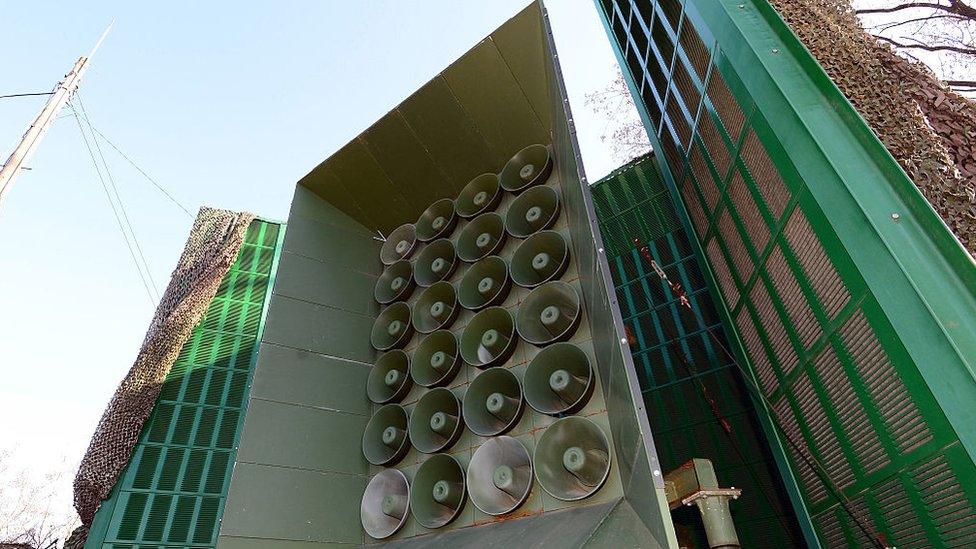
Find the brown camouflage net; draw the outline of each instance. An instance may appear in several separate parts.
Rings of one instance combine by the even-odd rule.
[[[864,31],[848,0],[771,0],[771,3],[858,111],[969,253],[976,257],[976,104],[949,90],[925,65],[903,58]]]
[[[186,246],[156,311],[136,360],[114,394],[97,427],[74,480],[74,504],[83,524],[71,537],[73,544],[80,547],[83,543],[100,502],[107,497],[129,460],[144,425],[156,403],[163,381],[195,327],[206,311],[222,280],[237,257],[253,215],[201,207],[189,236]]]

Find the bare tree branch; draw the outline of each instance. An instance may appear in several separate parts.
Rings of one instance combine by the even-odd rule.
[[[950,11],[951,7],[940,4],[922,2],[924,3],[907,3],[885,8],[878,8],[858,9],[854,11],[854,13],[860,15],[884,13],[892,13],[905,10],[923,8],[930,8],[935,10]]]
[[[891,44],[897,48],[910,49],[914,49],[937,52],[938,51],[948,51],[968,55],[976,55],[976,49],[959,47],[948,45],[933,45],[921,43],[913,44],[907,44],[882,36],[874,34],[874,37],[880,40]]]

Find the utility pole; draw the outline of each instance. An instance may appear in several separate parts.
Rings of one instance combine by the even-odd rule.
[[[0,169],[0,208],[7,194],[13,186],[17,176],[39,145],[42,139],[61,110],[81,84],[82,77],[89,64],[91,58],[99,47],[113,25],[109,24],[88,56],[79,57],[71,70],[55,87],[47,102],[38,115],[29,127],[23,137],[6,162]]]

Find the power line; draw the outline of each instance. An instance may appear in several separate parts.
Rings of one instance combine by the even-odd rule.
[[[122,151],[118,147],[96,128],[90,125],[93,132],[96,134],[115,150],[119,155],[127,161],[167,198],[186,213],[189,217],[194,218],[193,214],[178,200],[160,184],[155,180]]]
[[[92,139],[99,156],[105,169],[106,174],[119,205],[124,220],[132,237],[133,242],[144,267],[146,274],[157,300],[159,299],[158,288],[152,277],[150,268],[140,245],[133,226],[129,218],[113,177],[99,145],[82,100],[80,94],[76,92],[76,96],[82,111],[82,115],[87,123],[92,134]]]
[[[0,95],[0,99],[13,98],[35,96],[42,96],[51,95],[55,92],[38,92],[34,93],[24,93],[14,94]]]
[[[128,237],[126,233],[120,217],[106,185],[93,151],[84,130],[81,120],[73,106],[69,103],[80,131],[83,140],[88,151],[99,180],[108,200],[129,253],[137,269],[141,281],[152,304],[155,304],[156,300],[154,299],[153,294],[140,266]]]

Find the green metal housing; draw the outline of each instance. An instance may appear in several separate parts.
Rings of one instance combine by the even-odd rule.
[[[730,344],[740,364],[748,365],[758,410],[809,545],[862,546],[866,544],[960,546],[976,542],[976,382],[973,375],[976,356],[976,270],[972,261],[863,120],[766,0],[653,1],[600,0],[596,2],[662,167],[662,174],[709,279]]]
[[[237,258],[223,279],[204,316],[184,346],[164,382],[154,410],[147,421],[129,463],[107,499],[101,503],[90,530],[86,548],[125,549],[141,547],[215,547],[250,390],[258,344],[265,325],[265,316],[285,226],[257,219],[249,227]]]

